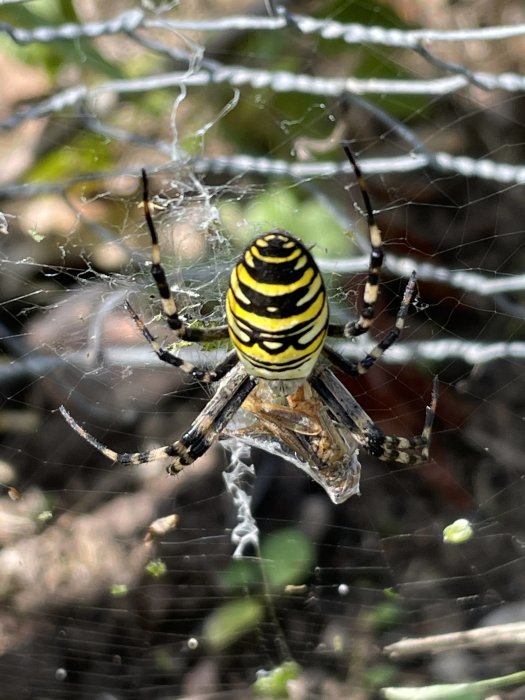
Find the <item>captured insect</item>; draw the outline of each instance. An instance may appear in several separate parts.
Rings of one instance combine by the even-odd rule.
[[[435,376],[421,435],[406,437],[385,435],[330,369],[330,364],[348,376],[365,374],[400,336],[416,289],[416,274],[412,273],[405,288],[394,326],[362,360],[350,361],[326,344],[327,338],[354,338],[368,331],[374,321],[379,291],[379,278],[384,255],[382,235],[376,221],[363,175],[349,147],[342,146],[356,177],[366,212],[371,251],[362,309],[357,320],[342,324],[330,323],[326,287],[314,258],[301,241],[284,230],[276,229],[260,235],[247,246],[232,270],[225,303],[226,324],[214,327],[189,327],[179,312],[162,265],[159,241],[153,218],[146,172],[142,171],[144,213],[151,240],[151,272],[159,293],[166,322],[178,340],[199,343],[228,339],[234,347],[214,369],[204,369],[188,362],[161,345],[127,301],[126,306],[136,325],[160,360],[180,369],[202,383],[219,383],[216,392],[182,437],[171,444],[142,452],[118,453],[104,445],[77,423],[62,405],[60,411],[70,425],[79,435],[113,462],[133,466],[169,457],[168,474],[176,474],[206,452],[214,440],[224,435],[229,423],[241,407],[255,418],[253,426],[235,431],[237,435],[248,432],[269,436],[283,445],[305,471],[324,488],[334,503],[340,503],[359,491],[360,471],[358,452],[361,447],[380,460],[408,464],[418,464],[428,460],[432,426],[438,398],[438,382]]]

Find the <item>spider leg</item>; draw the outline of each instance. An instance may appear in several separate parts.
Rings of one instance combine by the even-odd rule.
[[[372,420],[343,385],[328,368],[314,370],[308,381],[333,413],[337,421],[348,427],[357,443],[363,447],[371,454],[384,461],[390,461],[405,464],[418,464],[428,460],[432,426],[438,399],[438,378],[434,377],[430,404],[426,407],[426,415],[423,429],[421,435],[407,438],[386,435]]]
[[[164,315],[169,326],[177,335],[181,339],[193,342],[222,339],[228,338],[228,330],[226,325],[213,328],[191,328],[187,326],[179,315],[177,305],[170,288],[161,261],[161,254],[158,236],[152,216],[149,195],[148,179],[146,171],[142,168],[143,198],[144,213],[151,240],[151,272],[160,296]]]
[[[249,376],[242,365],[238,365],[227,378],[203,410],[180,439],[171,444],[143,452],[129,453],[118,453],[101,443],[76,422],[63,405],[58,409],[70,426],[85,440],[110,460],[125,465],[136,465],[151,462],[168,457],[174,458],[167,468],[169,474],[176,474],[204,454],[218,435],[227,425],[256,384],[258,380]]]
[[[213,383],[223,378],[233,367],[238,361],[238,356],[235,350],[229,352],[224,360],[216,367],[212,370],[208,370],[202,369],[181,358],[174,353],[162,347],[155,337],[151,333],[139,316],[127,300],[125,305],[136,325],[150,345],[160,360],[178,368],[190,375],[197,380],[206,383]],[[214,335],[215,328],[199,329],[203,331],[209,330],[211,337],[207,337],[207,340],[217,339]]]
[[[404,327],[409,307],[415,293],[416,277],[416,273],[412,272],[404,292],[402,301],[398,311],[395,324],[383,339],[377,343],[375,347],[361,360],[357,361],[350,361],[334,350],[326,345],[323,347],[323,354],[329,359],[331,363],[344,372],[352,376],[361,375],[367,372],[370,368],[384,353],[387,349],[397,341]]]
[[[361,335],[367,331],[371,325],[375,316],[375,307],[379,294],[379,278],[384,256],[382,234],[376,222],[367,188],[366,181],[359,166],[356,161],[352,152],[347,145],[343,145],[343,149],[353,168],[367,214],[367,220],[371,249],[368,273],[363,296],[364,306],[358,319],[342,325],[330,324],[328,331],[329,336],[350,338]]]

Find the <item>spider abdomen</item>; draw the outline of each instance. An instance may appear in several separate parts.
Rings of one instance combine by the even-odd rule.
[[[310,374],[322,349],[326,337],[328,324],[328,306],[325,286],[318,268],[312,256],[301,242],[283,230],[276,230],[265,234],[253,241],[246,249],[232,271],[226,304],[226,313],[230,337],[241,361],[251,375],[273,380],[305,378]]]

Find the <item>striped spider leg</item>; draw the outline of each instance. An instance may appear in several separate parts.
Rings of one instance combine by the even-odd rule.
[[[162,305],[163,315],[168,326],[174,333],[178,339],[196,343],[209,342],[227,339],[229,335],[227,325],[203,328],[198,328],[187,326],[180,315],[162,264],[159,239],[151,211],[148,177],[146,171],[142,169],[143,200],[144,214],[151,240],[151,273],[157,288]],[[204,383],[212,383],[222,379],[237,362],[239,357],[232,351],[221,364],[211,371],[199,368],[181,358],[176,354],[162,347],[147,328],[128,300],[125,305],[135,323],[160,360],[178,368]]]
[[[169,474],[176,474],[204,454],[230,421],[248,395],[257,384],[257,379],[248,375],[244,367],[239,364],[223,379],[217,391],[181,438],[174,443],[143,452],[127,453],[118,453],[100,442],[75,421],[63,405],[58,409],[73,430],[110,460],[125,465],[136,465],[151,462],[165,458],[173,458],[167,469]]]
[[[367,216],[367,223],[371,248],[368,273],[363,296],[364,306],[357,321],[352,321],[345,324],[329,324],[328,333],[329,337],[342,337],[349,338],[359,336],[368,331],[373,322],[376,313],[375,308],[379,294],[380,273],[384,258],[383,242],[381,232],[376,222],[367,188],[366,181],[352,152],[347,145],[343,145],[343,149],[354,171]]]
[[[404,290],[403,297],[397,315],[395,324],[390,330],[362,360],[356,361],[350,361],[327,345],[323,346],[323,353],[332,364],[345,373],[351,376],[356,376],[365,374],[372,366],[398,339],[404,327],[409,308],[414,296],[416,289],[416,275],[413,271]]]
[[[407,438],[387,435],[377,426],[345,387],[335,376],[330,369],[317,367],[309,378],[309,382],[333,414],[336,420],[347,426],[357,443],[378,459],[405,464],[418,464],[428,460],[432,426],[438,399],[438,378],[434,377],[430,404],[426,408],[426,415],[423,429],[421,435]]]
[[[168,457],[175,459],[167,468],[168,474],[176,473],[202,455],[236,412],[243,401],[256,384],[256,379],[247,375],[245,369],[238,364],[238,354],[232,350],[221,363],[211,370],[199,368],[162,346],[152,334],[127,300],[125,305],[137,327],[160,360],[180,369],[202,383],[215,383],[225,378],[231,370],[235,369],[183,436],[174,443],[145,452],[127,453],[118,453],[100,442],[77,423],[63,405],[59,410],[70,426],[85,440],[111,460],[125,465],[147,463]],[[162,263],[158,236],[151,212],[147,174],[143,168],[142,173],[144,214],[151,239],[151,272],[161,298],[163,313],[168,325],[179,339],[191,342],[208,342],[229,338],[227,325],[207,328],[194,328],[187,326],[179,315],[176,302],[172,294]]]

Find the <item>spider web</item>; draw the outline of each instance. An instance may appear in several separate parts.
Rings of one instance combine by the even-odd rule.
[[[524,671],[523,438],[525,330],[523,196],[525,178],[524,65],[525,17],[520,3],[432,5],[428,3],[322,2],[282,6],[238,1],[218,6],[189,2],[110,5],[4,2],[0,6],[2,109],[0,116],[1,179],[2,411],[0,596],[0,696],[8,698],[248,698],[257,693],[295,698],[442,698],[525,697],[519,672]],[[339,146],[348,140],[365,175],[387,248],[378,313],[371,335],[336,347],[358,360],[393,324],[408,274],[417,270],[419,291],[402,337],[366,376],[346,385],[385,433],[407,436],[421,432],[433,374],[440,375],[440,395],[429,464],[406,467],[386,465],[362,452],[361,495],[335,507],[319,487],[266,442],[215,447],[177,478],[166,478],[162,465],[115,468],[70,430],[56,410],[61,403],[95,436],[116,450],[144,450],[175,440],[205,404],[207,392],[156,359],[122,307],[129,298],[157,337],[171,343],[148,271],[149,241],[141,210],[138,173],[148,168],[165,266],[177,298],[189,319],[220,322],[228,270],[243,246],[257,233],[279,225],[311,245],[329,286],[334,319],[351,319],[360,302],[370,248],[359,193]],[[214,366],[226,349],[182,347],[185,357]],[[442,684],[479,683],[460,689]]]

